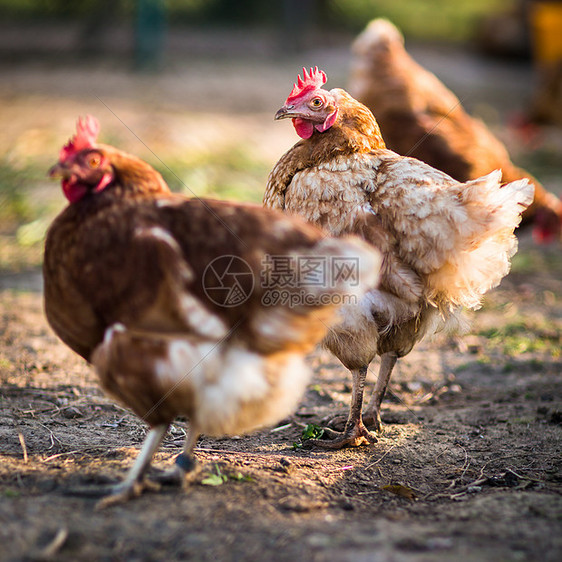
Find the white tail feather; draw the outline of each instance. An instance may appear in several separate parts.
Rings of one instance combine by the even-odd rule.
[[[466,248],[453,254],[446,265],[430,277],[433,290],[431,297],[442,309],[446,300],[448,308],[459,305],[471,308],[479,308],[483,294],[497,285],[510,270],[510,259],[517,250],[517,240],[513,232],[521,220],[521,212],[533,201],[534,187],[526,178],[501,186],[501,171],[497,170],[487,175],[460,186],[459,194],[470,218],[466,223],[465,232],[460,232],[467,242]]]

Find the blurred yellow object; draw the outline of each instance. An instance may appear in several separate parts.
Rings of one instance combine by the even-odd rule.
[[[539,1],[531,3],[530,19],[531,23],[534,57],[539,64],[550,64],[562,59],[562,2],[556,1]]]

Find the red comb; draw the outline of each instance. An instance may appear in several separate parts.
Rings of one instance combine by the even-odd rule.
[[[94,117],[89,115],[84,118],[79,118],[77,122],[76,133],[61,150],[58,158],[63,161],[71,155],[84,149],[94,147],[99,133],[100,127],[98,120]]]
[[[309,73],[303,66],[303,78],[299,74],[293,88],[286,101],[289,102],[294,100],[310,90],[319,88],[326,83],[327,79],[325,72],[321,71],[316,66],[313,70],[311,67]]]

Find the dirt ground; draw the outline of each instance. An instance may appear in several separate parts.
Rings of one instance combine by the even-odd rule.
[[[97,512],[94,499],[66,495],[72,487],[118,481],[132,462],[147,429],[136,418],[101,395],[92,371],[57,340],[44,321],[39,293],[6,291],[0,294],[1,341],[0,440],[2,447],[0,471],[0,538],[3,560],[138,560],[185,559],[208,560],[268,559],[275,560],[559,560],[562,552],[561,390],[559,349],[561,344],[562,308],[560,279],[513,275],[488,298],[486,309],[477,313],[476,324],[481,331],[508,324],[515,318],[524,319],[529,330],[544,330],[526,336],[553,342],[550,352],[537,349],[509,355],[492,344],[487,336],[468,336],[461,341],[445,339],[424,343],[399,363],[384,410],[385,433],[374,446],[335,452],[294,448],[306,423],[319,423],[327,415],[345,411],[351,384],[343,369],[325,352],[319,351],[310,358],[316,374],[296,414],[274,428],[236,439],[202,439],[196,452],[203,469],[186,490],[146,494],[134,502]],[[155,463],[163,468],[179,452],[187,424],[175,423]],[[218,487],[205,484],[211,474],[227,476]]]
[[[43,316],[40,273],[37,269],[0,271],[0,561],[38,560],[83,561],[188,560],[440,561],[559,561],[562,557],[562,400],[560,351],[562,347],[562,260],[559,247],[536,248],[525,233],[514,272],[487,297],[484,308],[472,315],[473,331],[462,338],[441,337],[423,343],[398,363],[383,410],[385,432],[373,446],[330,452],[299,446],[303,427],[337,413],[346,413],[352,381],[336,360],[320,349],[309,358],[315,375],[296,413],[276,426],[248,436],[221,440],[202,438],[196,451],[202,469],[185,489],[148,493],[127,504],[96,512],[95,499],[68,494],[73,488],[119,481],[131,464],[147,431],[141,421],[103,395],[90,368],[54,337]],[[214,145],[230,135],[249,135],[272,162],[295,140],[291,131],[272,123],[271,114],[291,86],[278,78],[250,99],[238,96],[229,111],[217,112],[205,137],[191,138],[188,133],[206,120],[179,108],[182,84],[193,98],[188,111],[210,111],[208,100],[197,98],[199,83],[168,75],[156,79],[152,93],[138,86],[147,79],[124,77],[110,70],[102,91],[136,129],[157,116],[162,130],[169,126],[177,142]],[[7,68],[10,78],[0,88],[2,117],[13,117],[0,139],[4,152],[19,150],[9,139],[25,139],[27,149],[43,134],[68,136],[77,112],[99,103],[81,80],[84,69]],[[180,450],[188,424],[176,421],[154,463],[164,468]],[[272,71],[255,63],[242,78],[224,66],[233,86]],[[146,97],[175,86],[175,95],[155,106]],[[336,74],[345,75],[346,54],[333,55]],[[123,92],[139,88],[135,102],[126,104]],[[72,82],[69,92],[61,93],[65,77]],[[375,365],[367,380],[371,389],[376,377]],[[282,82],[271,103],[264,100]],[[483,75],[489,88],[489,69]]]

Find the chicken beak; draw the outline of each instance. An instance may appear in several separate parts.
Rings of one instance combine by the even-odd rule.
[[[274,117],[274,120],[279,120],[281,119],[294,117],[294,113],[292,111],[294,108],[294,106],[282,106],[276,113]]]
[[[50,168],[47,174],[50,178],[57,179],[55,178],[68,179],[71,175],[71,171],[67,167],[63,165],[59,162]]]

